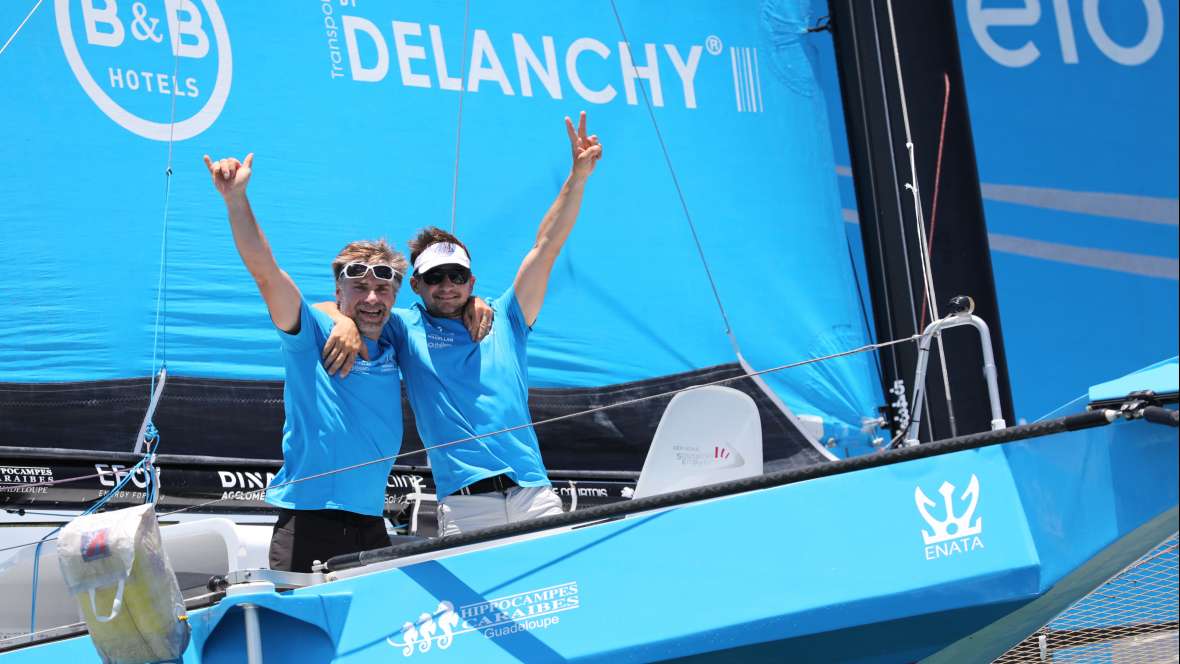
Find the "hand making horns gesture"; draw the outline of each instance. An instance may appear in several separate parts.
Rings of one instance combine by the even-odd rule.
[[[603,149],[596,135],[587,136],[586,129],[586,111],[581,111],[576,132],[570,118],[566,115],[565,122],[567,131],[570,141],[573,160],[573,170],[576,175],[587,177],[592,173],[598,161],[602,157]]]
[[[252,172],[254,153],[249,153],[242,162],[235,158],[224,158],[215,162],[208,155],[204,155],[204,162],[210,172],[214,185],[219,193],[225,198],[235,195],[244,193]]]

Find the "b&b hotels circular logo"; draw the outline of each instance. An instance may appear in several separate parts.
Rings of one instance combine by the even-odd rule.
[[[64,52],[74,74],[86,93],[107,116],[136,135],[159,141],[184,140],[200,134],[216,120],[228,98],[232,75],[232,57],[227,30],[216,0],[55,0],[57,28]]]

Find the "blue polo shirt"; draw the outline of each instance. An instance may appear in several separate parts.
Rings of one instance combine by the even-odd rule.
[[[477,480],[505,473],[522,487],[549,486],[535,432],[529,427],[436,449],[432,446],[506,428],[529,423],[526,346],[529,329],[511,286],[502,296],[488,302],[495,314],[491,332],[479,344],[474,343],[461,320],[432,317],[419,302],[407,310],[395,310],[383,334],[396,348],[419,433],[427,449],[438,496],[442,498]]]
[[[291,334],[278,330],[285,372],[284,403],[286,416],[282,444],[284,464],[270,484],[274,485],[398,454],[400,449],[403,423],[400,402],[388,395],[401,393],[396,351],[391,344],[365,339],[371,360],[358,359],[347,379],[329,375],[321,363],[321,352],[333,325],[328,316],[302,302],[299,333]],[[380,517],[384,510],[386,485],[393,459],[268,490],[266,502],[283,508],[304,510],[337,509]]]

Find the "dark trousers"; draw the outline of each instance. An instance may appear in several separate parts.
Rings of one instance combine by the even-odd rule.
[[[273,531],[269,552],[270,569],[297,572],[311,572],[313,561],[325,561],[334,556],[390,546],[390,542],[383,518],[333,509],[311,510],[295,510],[281,509]]]

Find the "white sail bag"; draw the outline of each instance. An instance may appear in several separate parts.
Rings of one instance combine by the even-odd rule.
[[[57,539],[58,558],[65,583],[78,602],[93,642],[104,662],[111,664],[139,664],[180,659],[189,639],[189,629],[180,588],[164,551],[153,505],[146,505],[78,517],[63,529]]]

